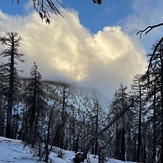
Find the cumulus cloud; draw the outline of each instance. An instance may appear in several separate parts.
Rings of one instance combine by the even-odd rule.
[[[20,51],[24,53],[26,62],[23,66],[24,71],[24,75],[29,76],[30,69],[33,65],[34,60],[37,64],[40,72],[44,79],[55,80],[69,81],[86,86],[96,88],[100,90],[105,94],[112,95],[113,91],[119,87],[120,81],[126,85],[129,85],[135,74],[143,72],[145,67],[145,61],[142,55],[143,49],[134,44],[132,40],[124,33],[122,31],[120,27],[105,27],[104,29],[93,34],[79,22],[78,12],[71,10],[64,10],[63,12],[64,18],[55,15],[51,17],[52,21],[50,25],[47,24],[41,21],[37,14],[33,13],[25,17],[15,16],[13,17],[0,12],[0,32],[15,30],[21,35],[22,39]]]

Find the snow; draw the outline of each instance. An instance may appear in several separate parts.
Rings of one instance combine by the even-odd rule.
[[[32,150],[28,147],[27,146],[25,147],[21,140],[15,140],[2,137],[0,137],[0,163],[36,163],[40,163],[42,162],[37,160],[40,158],[33,156]],[[70,163],[74,162],[71,160],[73,159],[75,155],[74,152],[60,149],[61,148],[54,147],[53,150],[53,152],[51,152],[49,157],[51,162],[52,163]],[[98,163],[98,159],[92,155],[88,155],[88,159],[90,162],[88,163]],[[108,159],[107,163],[123,163],[125,162],[121,161],[113,159]],[[59,158],[57,154],[62,153],[62,158]],[[86,159],[85,163],[89,162]],[[126,162],[129,163],[133,163],[131,162]]]
[[[5,163],[9,162],[16,163],[35,163],[38,159],[38,157],[31,157],[32,155],[31,151],[28,147],[24,147],[24,144],[19,140],[14,140],[1,137],[0,138],[0,163]]]

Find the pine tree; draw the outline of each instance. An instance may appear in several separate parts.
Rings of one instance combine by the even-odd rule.
[[[4,57],[8,59],[8,62],[0,66],[1,71],[3,80],[5,80],[5,82],[3,84],[3,93],[7,98],[7,113],[6,132],[6,137],[11,138],[13,137],[12,122],[12,113],[15,100],[16,102],[17,93],[19,89],[20,86],[20,84],[18,88],[18,77],[19,79],[18,73],[17,66],[16,68],[17,63],[16,61],[24,62],[25,61],[20,58],[24,55],[20,53],[18,53],[18,49],[21,38],[17,35],[19,34],[15,32],[7,32],[5,37],[0,37],[0,41],[7,49],[4,50],[0,55],[0,56]]]
[[[153,111],[153,114],[146,123],[146,128],[149,132],[147,136],[146,135],[146,140],[148,140],[148,143],[146,143],[146,158],[147,160],[153,160],[153,162],[160,160],[161,163],[163,163],[163,38],[161,38],[154,46],[154,48],[153,53],[148,55],[149,59],[149,63],[147,71],[143,77],[143,80],[147,82],[148,93],[147,97],[150,105],[150,109],[151,107]],[[153,135],[151,135],[151,130],[153,133]],[[151,138],[153,142],[151,145]],[[151,159],[151,155],[152,156],[154,157]],[[157,152],[157,157],[156,155]]]
[[[39,142],[42,136],[41,134],[44,121],[44,117],[47,104],[46,101],[46,96],[43,90],[41,79],[41,76],[35,63],[31,71],[31,78],[28,85],[25,90],[25,96],[24,100],[25,106],[26,107],[25,110],[23,120],[23,125],[22,138],[27,144],[31,144],[33,148],[34,146],[35,148],[36,143]]]
[[[126,150],[126,139],[128,130],[131,126],[130,125],[130,120],[132,116],[132,113],[130,109],[127,113],[122,116],[121,117],[115,124],[116,129],[115,147],[115,156],[116,158],[124,161],[125,160]],[[112,101],[110,113],[112,117],[116,117],[119,113],[123,111],[129,103],[129,98],[127,92],[126,93],[127,87],[125,87],[121,84],[119,89],[115,93],[113,101]]]
[[[133,84],[131,85],[132,93],[132,97],[137,96],[138,98],[137,102],[135,102],[135,106],[134,104],[133,110],[135,114],[134,116],[135,116],[133,123],[134,129],[134,133],[136,136],[137,141],[137,145],[135,154],[137,158],[133,161],[139,161],[137,162],[143,161],[143,130],[142,132],[143,126],[143,120],[142,120],[146,113],[146,109],[145,107],[147,99],[146,98],[147,93],[146,88],[146,83],[142,81],[142,77],[141,75],[138,75],[134,76]]]

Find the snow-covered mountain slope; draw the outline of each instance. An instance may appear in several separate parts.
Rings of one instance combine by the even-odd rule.
[[[24,144],[19,140],[8,139],[3,137],[0,137],[0,163],[37,163],[41,162],[40,163],[42,162],[37,160],[39,159],[38,157],[34,157],[33,154],[32,150],[28,147],[24,147]],[[50,157],[51,163],[73,163],[72,158],[73,160],[74,154],[74,152],[70,151],[62,150],[58,148],[54,148],[50,155]],[[90,154],[88,158],[90,162],[88,163],[98,163],[98,159],[92,155],[91,156]],[[124,162],[117,160],[111,159],[107,159],[109,160],[105,163],[124,163]],[[62,155],[62,158],[59,158],[58,155],[61,151]],[[85,163],[89,162],[86,159]],[[132,162],[127,162],[130,163]]]
[[[49,98],[54,99],[55,99],[57,95],[57,97],[61,97],[62,99],[64,88],[65,90],[65,94],[66,102],[70,105],[72,105],[76,108],[78,108],[82,110],[85,110],[86,106],[86,102],[87,104],[89,100],[90,105],[93,107],[93,103],[96,101],[98,101],[99,104],[103,109],[108,110],[108,106],[110,105],[110,100],[103,95],[97,90],[96,89],[84,88],[76,86],[72,84],[64,83],[60,82],[48,81],[43,81],[44,89],[44,90],[49,97]]]

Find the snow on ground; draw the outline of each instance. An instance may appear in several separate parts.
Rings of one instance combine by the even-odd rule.
[[[33,163],[37,162],[38,158],[36,157],[32,157],[31,151],[28,147],[24,147],[23,143],[19,140],[14,140],[1,137],[0,138],[0,163]]]
[[[28,146],[24,147],[24,144],[19,140],[8,139],[3,137],[0,137],[0,163],[40,163],[42,162],[38,161],[39,158],[33,156],[32,151]],[[74,158],[74,152],[60,149],[56,147],[54,149],[53,147],[53,152],[51,152],[50,157],[51,163],[73,163],[72,159]],[[89,162],[90,163],[98,163],[98,161],[97,156],[95,159],[93,155],[89,155],[88,158],[89,161],[85,161],[85,163]],[[107,163],[125,163],[123,162],[118,160],[112,159],[108,159]],[[58,155],[61,155],[62,157],[63,158],[59,158]],[[130,163],[132,162],[128,162],[126,163]]]

